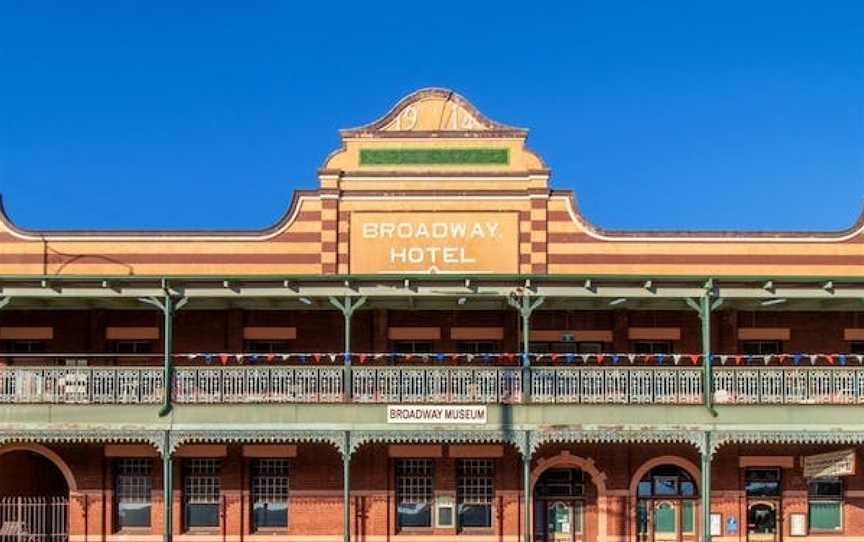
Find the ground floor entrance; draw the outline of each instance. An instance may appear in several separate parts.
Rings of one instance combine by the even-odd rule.
[[[69,490],[63,474],[50,459],[32,451],[18,450],[0,455],[0,542],[68,542],[68,526]]]

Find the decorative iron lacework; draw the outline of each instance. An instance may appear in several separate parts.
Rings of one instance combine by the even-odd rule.
[[[39,431],[35,430],[21,431],[0,431],[0,445],[11,443],[22,443],[26,442],[39,443],[143,443],[152,445],[161,454],[163,450],[164,438],[164,431],[142,431],[138,432],[124,431],[86,430],[71,431],[47,429]]]
[[[540,446],[549,443],[642,443],[680,443],[689,444],[697,448],[701,454],[706,448],[705,433],[701,431],[673,430],[666,431],[648,430],[576,430],[570,431],[565,430],[561,431],[536,431],[530,433],[529,451],[533,455]]]
[[[399,149],[360,149],[360,165],[444,165],[463,164],[486,165],[507,165],[509,161],[509,149],[505,148],[403,148]]]
[[[525,442],[524,431],[489,431],[485,430],[465,431],[368,431],[352,432],[350,439],[350,453],[356,452],[362,445],[369,443],[441,443],[445,444],[456,443],[500,443],[513,445],[521,453],[524,449]]]
[[[723,445],[733,443],[742,444],[864,444],[864,432],[826,431],[717,431],[711,435],[712,455]]]
[[[306,443],[320,442],[332,444],[342,455],[347,448],[345,432],[339,431],[298,431],[294,430],[278,431],[209,430],[199,431],[189,430],[172,432],[169,439],[169,453],[174,454],[178,447],[184,444],[197,443]]]

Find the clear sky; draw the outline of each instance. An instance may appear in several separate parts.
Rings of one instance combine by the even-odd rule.
[[[709,229],[838,229],[852,224],[864,204],[864,1],[633,2],[349,2],[57,2],[0,0],[0,188],[7,211],[17,224],[30,228],[253,228],[267,226],[284,213],[294,188],[316,188],[316,170],[337,143],[337,130],[374,120],[404,95],[423,86],[453,87],[491,118],[530,129],[529,143],[553,169],[553,187],[574,189],[582,209],[592,222],[607,228]]]

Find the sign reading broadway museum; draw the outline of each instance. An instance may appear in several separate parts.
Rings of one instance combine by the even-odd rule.
[[[487,407],[471,405],[422,405],[416,406],[408,405],[387,405],[387,423],[402,424],[485,424],[487,420]]]
[[[457,272],[499,273],[514,273],[518,271],[518,214],[514,212],[452,212],[446,211],[409,213],[397,212],[351,212],[350,263],[352,273]]]

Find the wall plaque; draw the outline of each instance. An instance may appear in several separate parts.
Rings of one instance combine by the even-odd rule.
[[[519,225],[517,212],[444,212],[352,212],[350,228],[350,272],[355,273],[513,273],[518,272],[519,246]]]

